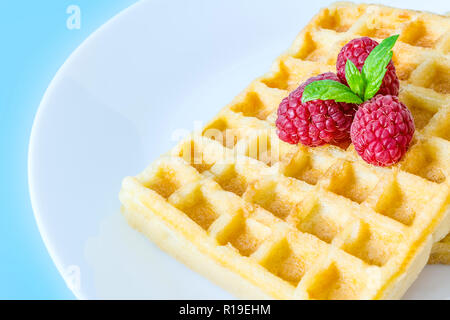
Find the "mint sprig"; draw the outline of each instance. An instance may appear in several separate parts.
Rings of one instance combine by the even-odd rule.
[[[348,86],[332,80],[319,80],[311,83],[306,86],[303,93],[302,98],[303,103],[313,100],[333,100],[337,102],[355,103],[359,104],[372,98],[379,90],[387,70],[387,67],[392,58],[393,54],[392,50],[399,36],[398,34],[385,39],[373,49],[366,59],[361,71],[361,73],[351,60],[347,60],[345,67],[345,75]]]
[[[393,54],[392,50],[399,36],[400,35],[395,35],[390,37],[383,40],[379,45],[374,48],[366,59],[362,69],[362,75],[366,82],[366,87],[364,95],[364,99],[367,100],[371,99],[378,91],[380,88],[382,81],[387,70],[387,66],[391,59]]]
[[[339,82],[332,80],[319,80],[311,83],[305,87],[302,97],[302,102],[304,103],[313,100],[333,100],[337,102],[355,103],[359,104],[363,102],[361,98],[353,92],[350,88]]]
[[[357,95],[361,98],[364,99],[364,95],[365,87],[366,84],[364,79],[362,75],[354,64],[350,59],[348,59],[345,66],[345,76],[348,84],[351,90]]]

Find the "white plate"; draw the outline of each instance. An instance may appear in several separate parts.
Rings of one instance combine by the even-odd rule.
[[[315,1],[306,7],[303,1],[237,1],[206,1],[146,1],[138,3],[110,21],[96,32],[77,49],[59,71],[46,92],[36,117],[31,137],[29,157],[29,183],[34,212],[44,241],[58,269],[78,298],[233,298],[229,294],[168,256],[145,238],[130,228],[120,214],[118,194],[123,176],[136,174],[173,144],[177,135],[194,128],[196,120],[208,120],[254,78],[268,70],[275,57],[288,47],[298,32],[327,1]],[[407,298],[450,298],[450,268],[442,266],[428,266],[407,294]],[[411,1],[403,1],[398,6],[412,6]]]

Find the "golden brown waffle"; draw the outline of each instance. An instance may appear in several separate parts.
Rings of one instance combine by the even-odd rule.
[[[125,178],[120,195],[126,217],[131,225],[142,232],[175,257],[238,296],[244,298],[311,299],[371,299],[400,298],[427,262],[433,243],[448,233],[450,228],[450,185],[449,86],[450,18],[442,16],[379,6],[337,3],[320,11],[297,37],[289,50],[275,61],[271,72],[253,82],[227,106],[202,130],[181,141],[171,152],[159,159],[138,176]],[[361,36],[383,38],[396,33],[401,35],[394,49],[394,60],[401,82],[401,99],[411,109],[417,128],[412,146],[401,163],[390,168],[373,167],[358,157],[352,146],[326,146],[315,148],[291,145],[281,142],[275,132],[276,110],[281,100],[307,78],[322,72],[335,70],[335,61],[340,48],[351,39]]]
[[[450,264],[450,234],[448,234],[445,238],[438,242],[433,245],[432,251],[429,259],[429,263],[436,264]]]

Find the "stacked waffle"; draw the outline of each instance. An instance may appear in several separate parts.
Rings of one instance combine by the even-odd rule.
[[[450,248],[448,236],[432,248],[433,243],[442,239],[450,230],[450,138],[448,130],[450,126],[450,17],[372,5],[356,5],[349,3],[337,3],[320,11],[297,37],[287,52],[279,57],[268,74],[255,80],[199,132],[195,132],[137,176],[124,178],[120,197],[128,222],[178,259],[238,296],[244,298],[309,299],[376,299],[401,297],[423,268],[431,253],[430,263],[449,262]],[[400,33],[393,58],[400,81],[400,100],[408,106],[414,118],[416,129],[412,145],[400,163],[388,168],[376,167],[366,163],[358,156],[353,147],[328,145],[314,148],[283,143],[277,136],[274,124],[279,102],[308,77],[334,70],[337,54],[344,44],[357,37],[366,36],[379,40]]]

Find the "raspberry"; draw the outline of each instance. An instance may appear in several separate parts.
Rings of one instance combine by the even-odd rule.
[[[318,146],[327,143],[336,143],[350,140],[349,130],[355,113],[356,105],[345,103],[338,103],[332,100],[315,100],[304,103],[301,100],[304,89],[309,83],[320,80],[329,80],[340,81],[334,73],[328,72],[308,79],[295,90],[290,93],[288,97],[284,98],[280,104],[277,112],[278,116],[276,121],[277,131],[279,138],[284,141],[293,144],[301,143],[308,146]]]
[[[343,83],[347,85],[347,82],[345,76],[345,67],[347,59],[351,59],[360,72],[366,59],[370,53],[378,44],[378,42],[368,37],[363,37],[354,39],[349,42],[343,47],[338,55],[336,65],[337,74]],[[399,80],[396,74],[396,70],[392,60],[388,64],[386,73],[384,77],[380,88],[378,94],[398,96],[399,91]]]
[[[379,166],[389,166],[398,162],[406,152],[413,136],[415,129],[412,115],[406,106],[399,101],[398,97],[390,95],[384,96],[379,94],[361,105],[356,113],[351,129],[351,138],[357,152],[368,163]]]

